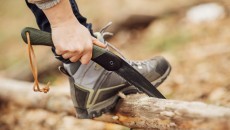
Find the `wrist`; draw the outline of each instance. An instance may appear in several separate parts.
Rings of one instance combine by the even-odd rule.
[[[69,2],[69,0],[61,0],[60,3],[53,7],[48,9],[43,10],[43,11],[47,17],[52,27],[63,25],[64,25],[75,22],[75,23],[80,24],[73,13],[71,6]]]

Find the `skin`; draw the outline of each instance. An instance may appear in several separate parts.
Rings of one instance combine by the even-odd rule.
[[[79,60],[83,64],[88,64],[92,56],[92,52],[93,44],[104,48],[106,46],[105,45],[93,37],[91,35],[87,28],[80,24],[79,22],[73,14],[69,0],[61,0],[61,2],[55,6],[51,8],[44,10],[43,11],[47,17],[51,25],[52,35],[52,39],[54,43],[54,45],[56,49],[56,53],[66,59],[70,59],[71,62],[75,62]]]

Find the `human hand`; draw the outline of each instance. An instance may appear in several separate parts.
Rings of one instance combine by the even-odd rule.
[[[76,20],[70,20],[69,22],[65,22],[61,24],[54,26],[52,26],[52,39],[54,43],[56,54],[61,55],[64,59],[68,59],[72,62],[76,62],[76,61],[80,60],[82,64],[86,64],[89,63],[89,62],[92,57],[92,52],[93,44],[94,44],[101,47],[105,47],[105,45],[96,39],[97,38],[92,37],[87,28],[82,25]]]
[[[56,50],[55,50],[58,55],[62,55],[63,58],[68,59],[72,62],[76,62],[76,61],[80,60],[82,64],[87,64],[90,60],[92,56],[92,52],[93,44],[97,45],[101,47],[105,47],[105,45],[93,37],[91,35],[87,28],[80,24],[76,18],[73,13],[70,5],[69,0],[62,0],[60,3],[53,7],[48,9],[44,10],[43,11],[47,17],[51,25],[52,33],[52,39]]]

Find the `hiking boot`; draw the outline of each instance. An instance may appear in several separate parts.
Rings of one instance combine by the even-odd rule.
[[[64,64],[64,68],[61,66],[60,70],[69,76],[70,83],[71,89],[71,97],[73,101],[74,106],[77,112],[77,117],[81,119],[89,119],[101,116],[103,113],[111,111],[114,108],[118,101],[119,97],[118,93],[121,92],[125,94],[132,94],[140,92],[137,88],[131,85],[124,79],[113,71],[108,71],[106,70],[96,63],[90,60],[90,64],[84,65],[79,62],[67,64]],[[142,61],[131,61],[125,60],[138,71],[151,82],[152,82],[154,86],[158,86],[166,79],[170,72],[171,68],[168,62],[162,57],[156,57],[150,60]],[[105,43],[104,39],[100,39],[105,35],[101,34],[101,35],[97,34],[97,36],[100,40],[100,41]]]

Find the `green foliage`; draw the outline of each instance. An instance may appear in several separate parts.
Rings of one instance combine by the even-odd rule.
[[[183,30],[177,30],[170,32],[164,35],[156,36],[151,37],[147,42],[147,46],[148,46],[150,50],[159,51],[170,51],[174,50],[180,46],[181,46],[187,43],[191,40],[191,34]]]

